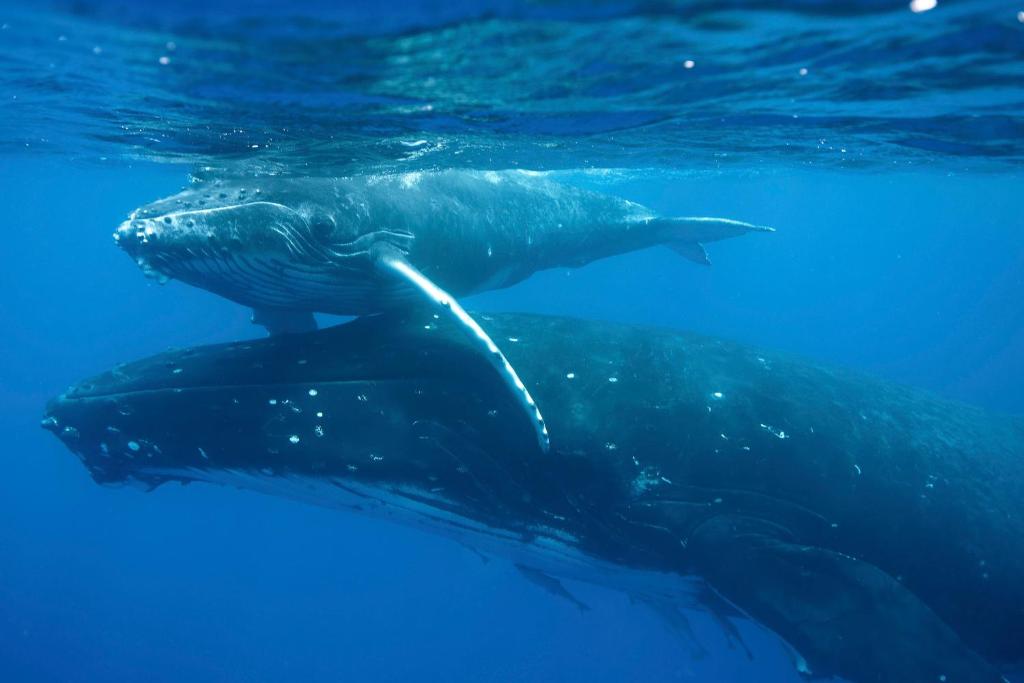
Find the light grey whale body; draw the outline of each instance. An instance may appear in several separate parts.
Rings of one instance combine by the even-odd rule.
[[[445,171],[342,178],[257,178],[242,182],[210,181],[136,210],[114,235],[118,243],[148,274],[177,279],[254,308],[254,319],[273,333],[315,330],[312,311],[355,316],[385,312],[408,302],[427,301],[457,318],[504,376],[526,412],[534,416],[539,441],[547,443],[546,427],[528,391],[492,340],[461,307],[455,297],[514,284],[540,270],[561,266],[579,266],[602,257],[666,243],[688,259],[707,263],[702,243],[767,229],[721,218],[663,218],[637,203],[555,182],[540,174],[520,171]]]
[[[160,354],[81,383],[50,404],[44,426],[54,431],[100,482],[206,481],[235,485],[412,523],[522,564],[531,580],[560,595],[555,577],[578,578],[620,588],[658,605],[669,621],[679,618],[669,601],[689,595],[715,611],[728,631],[736,608],[786,639],[816,676],[838,675],[858,683],[998,682],[1002,676],[990,662],[1021,659],[1024,626],[1024,423],[901,387],[693,334],[542,316],[504,315],[483,318],[493,335],[510,341],[510,356],[544,403],[553,428],[551,457],[540,458],[530,425],[487,364],[445,320],[412,310],[404,316],[376,316],[319,332]]]

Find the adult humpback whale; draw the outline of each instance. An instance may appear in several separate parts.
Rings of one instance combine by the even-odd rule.
[[[509,341],[509,354],[548,409],[553,435],[551,457],[539,458],[530,426],[485,362],[446,321],[409,311],[406,318],[376,316],[319,332],[165,353],[85,381],[50,403],[44,423],[78,456],[98,482],[206,481],[233,484],[412,523],[460,538],[485,552],[502,553],[542,578],[571,577],[616,586],[660,601],[705,582],[730,603],[787,640],[816,675],[839,675],[853,681],[1000,681],[994,663],[1021,657],[1024,628],[1024,424],[903,388],[697,335],[560,318],[508,315],[485,318],[492,335]]]
[[[702,244],[765,228],[731,220],[708,218],[662,218],[640,204],[554,182],[540,173],[448,170],[397,175],[338,178],[264,178],[204,183],[136,210],[115,232],[115,240],[148,273],[189,283],[254,308],[254,320],[274,332],[314,330],[313,311],[351,316],[378,313],[410,301],[424,300],[455,317],[491,360],[530,416],[543,449],[548,439],[543,419],[525,386],[497,346],[453,297],[515,284],[540,269],[582,265],[599,258],[664,243],[691,260],[708,263]]]

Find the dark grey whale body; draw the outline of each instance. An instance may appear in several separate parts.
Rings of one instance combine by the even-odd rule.
[[[839,675],[853,681],[1000,681],[996,664],[1020,658],[1024,632],[1024,425],[1016,418],[997,416],[909,389],[704,337],[654,329],[537,316],[503,315],[483,319],[546,406],[553,436],[550,454],[540,453],[527,420],[484,361],[444,321],[412,315],[363,319],[321,332],[161,354],[82,383],[51,403],[45,423],[75,452],[98,482],[208,481],[233,484],[402,520],[461,538],[546,574],[617,583],[609,568],[701,578],[730,603],[787,640],[815,675]]]

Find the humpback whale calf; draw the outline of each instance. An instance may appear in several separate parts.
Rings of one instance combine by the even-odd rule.
[[[482,318],[494,337],[509,340],[509,355],[546,407],[552,428],[551,457],[540,458],[531,425],[488,365],[451,323],[420,310],[409,310],[310,333],[163,353],[82,382],[51,402],[43,424],[74,451],[99,483],[197,481],[234,485],[401,521],[454,537],[487,555],[502,555],[528,571],[527,577],[557,594],[560,578],[581,579],[620,588],[663,608],[692,595],[717,612],[725,628],[742,614],[788,642],[802,671],[854,681],[914,683],[1000,681],[999,667],[1021,659],[1024,630],[1024,425],[1019,418],[999,416],[913,390],[732,343],[680,332],[540,316],[498,315]]]
[[[710,218],[665,218],[634,202],[569,186],[532,172],[450,170],[393,175],[338,178],[267,178],[206,182],[136,210],[115,232],[115,241],[149,274],[159,278],[174,278],[254,308],[253,320],[274,333],[314,330],[313,311],[351,316],[379,313],[411,301],[425,301],[456,318],[496,367],[530,416],[543,449],[549,440],[543,419],[531,395],[497,346],[459,304],[456,297],[514,284],[540,270],[563,266],[580,266],[603,257],[664,243],[689,260],[709,263],[702,243],[769,229],[733,220]]]

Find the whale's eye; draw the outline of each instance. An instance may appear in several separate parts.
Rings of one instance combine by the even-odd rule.
[[[311,235],[316,239],[325,240],[331,237],[335,228],[335,223],[332,217],[324,213],[317,213],[312,215],[309,221],[310,231]]]

